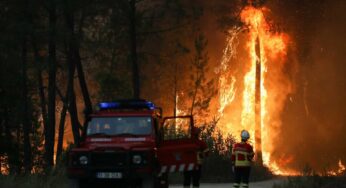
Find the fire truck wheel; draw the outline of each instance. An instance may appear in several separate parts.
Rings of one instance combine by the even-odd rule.
[[[168,188],[168,182],[166,178],[164,177],[165,178],[160,177],[162,178],[156,177],[152,177],[150,178],[146,178],[142,180],[141,188]]]
[[[168,182],[168,176],[167,174],[163,174],[163,175],[156,179],[156,183],[155,188],[167,188],[169,187]]]

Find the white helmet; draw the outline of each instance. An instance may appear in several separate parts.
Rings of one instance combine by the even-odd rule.
[[[242,130],[241,133],[241,139],[245,141],[247,141],[250,137],[250,135],[248,131],[244,130]]]

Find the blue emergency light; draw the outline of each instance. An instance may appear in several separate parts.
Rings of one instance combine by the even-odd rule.
[[[122,100],[124,101],[108,102],[103,102],[99,103],[99,106],[100,110],[119,109],[134,109],[143,108],[152,110],[156,109],[156,106],[152,102],[144,100]]]
[[[118,102],[103,102],[99,103],[100,110],[101,109],[111,109],[118,108],[120,107],[120,103]]]

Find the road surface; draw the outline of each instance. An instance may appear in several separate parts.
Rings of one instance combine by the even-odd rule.
[[[249,187],[252,188],[271,188],[275,183],[279,183],[284,181],[284,179],[272,179],[274,180],[270,180],[258,182],[250,182]],[[200,187],[201,188],[232,188],[233,183],[202,183]],[[180,185],[171,185],[168,187],[173,188],[181,188],[184,186]]]

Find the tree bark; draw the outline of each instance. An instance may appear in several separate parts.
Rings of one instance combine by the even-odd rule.
[[[140,98],[140,86],[138,62],[137,55],[137,42],[136,23],[136,0],[130,0],[130,7],[129,16],[130,26],[129,31],[130,29],[130,58],[132,65],[132,74],[133,92],[133,98],[138,99]]]
[[[66,98],[64,100],[62,97],[63,103],[63,108],[60,115],[59,129],[58,138],[57,151],[56,158],[57,164],[60,160],[60,157],[62,152],[63,146],[64,134],[65,128],[65,124],[66,114],[68,107],[68,102]],[[68,96],[68,93],[65,95]]]
[[[79,145],[80,139],[80,127],[81,127],[80,123],[78,119],[78,113],[76,103],[76,99],[74,89],[74,81],[75,65],[71,59],[71,53],[69,53],[69,55],[68,59],[70,59],[69,62],[69,70],[68,87],[67,92],[68,90],[68,98],[70,117],[73,135],[74,137],[74,143],[75,145]]]
[[[91,102],[89,93],[86,82],[82,65],[79,50],[79,45],[73,45],[74,50],[75,61],[77,69],[79,83],[80,85],[84,101],[85,107],[84,113],[86,116],[90,114],[92,111],[92,104]]]
[[[32,42],[32,46],[36,63],[37,64],[36,73],[37,84],[40,104],[41,112],[43,123],[45,130],[48,124],[47,119],[47,110],[46,106],[47,106],[45,94],[44,89],[42,73],[42,61],[40,56],[38,50],[36,43],[36,38],[33,33],[31,40]]]
[[[32,168],[32,157],[31,153],[30,134],[30,130],[31,122],[29,116],[28,101],[28,97],[27,76],[27,37],[25,36],[23,37],[22,48],[22,101],[23,107],[22,112],[22,116],[21,120],[22,120],[24,143],[23,142],[24,152],[24,167],[25,173],[30,173]]]
[[[69,102],[69,108],[72,130],[74,138],[74,142],[77,146],[80,141],[80,129],[81,125],[78,118],[78,113],[76,103],[76,98],[74,90],[74,74],[77,67],[79,81],[80,83],[84,101],[85,101],[86,111],[89,110],[91,111],[91,104],[89,95],[85,81],[84,75],[79,55],[79,47],[76,43],[74,28],[75,27],[74,20],[73,7],[69,3],[71,2],[66,0],[64,2],[64,10],[65,20],[66,26],[69,32],[68,35],[68,41],[67,58],[69,69],[68,86],[67,90],[68,94],[67,97]]]
[[[178,106],[177,102],[178,102],[177,100],[178,94],[177,90],[178,86],[177,87],[178,82],[177,77],[178,66],[178,62],[175,62],[174,73],[174,107],[173,116],[175,117],[177,114],[177,104]]]
[[[56,22],[57,18],[56,13],[56,7],[55,0],[49,0],[49,63],[48,67],[49,71],[48,90],[48,122],[47,126],[45,130],[45,161],[48,168],[54,165],[54,154],[55,132],[55,125],[56,91]]]
[[[67,28],[69,32],[69,48],[71,55],[71,59],[77,68],[78,78],[82,93],[85,106],[85,108],[84,112],[86,116],[90,114],[92,111],[92,105],[91,101],[90,96],[86,82],[82,64],[80,55],[80,51],[79,38],[76,37],[75,30],[75,20],[74,15],[75,7],[70,6],[70,1],[65,1],[65,17]],[[82,32],[82,29],[79,29],[79,32]],[[81,33],[79,33],[80,37]]]
[[[11,155],[11,154],[14,149],[13,138],[14,140],[12,133],[11,135],[11,130],[10,125],[11,127],[9,120],[9,110],[7,106],[5,104],[4,110],[3,123],[5,135],[5,142],[4,144],[6,148],[5,149],[7,152],[8,159],[7,160],[9,168],[8,170],[10,173],[11,175],[15,170],[13,169],[13,165],[11,161],[13,161],[13,155]]]
[[[22,47],[21,58],[22,64],[21,68],[22,84],[21,88],[22,90],[22,103],[23,105],[21,117],[21,123],[23,127],[23,139],[24,161],[24,172],[27,174],[31,172],[32,166],[32,155],[30,139],[31,123],[31,119],[29,114],[28,93],[28,89],[27,82],[28,78],[27,73],[27,61],[28,35],[29,37],[28,28],[24,28],[24,31],[22,35]],[[31,15],[29,13],[29,4],[28,0],[24,0],[23,4],[24,4],[23,22],[26,24],[29,24],[31,20],[30,19]]]

